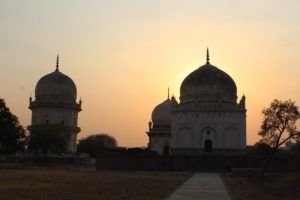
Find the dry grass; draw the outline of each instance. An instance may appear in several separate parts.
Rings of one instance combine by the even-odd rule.
[[[300,200],[300,192],[299,188],[300,184],[300,174],[267,174],[264,178],[260,177],[240,177],[225,175],[224,174],[223,179],[229,187],[233,194],[236,198],[236,200]]]
[[[115,199],[128,200],[141,199],[150,200],[161,199],[164,197],[187,179],[191,175],[187,173],[157,172],[116,171],[98,171],[81,169],[14,169],[10,170],[0,170],[0,200],[57,200],[82,200],[107,199],[111,200]]]

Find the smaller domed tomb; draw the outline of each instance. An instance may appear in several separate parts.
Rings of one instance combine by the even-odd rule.
[[[149,127],[149,131],[147,133],[149,137],[149,143],[148,145],[152,151],[154,151],[160,154],[169,154],[170,152],[170,148],[171,126],[171,114],[172,108],[173,108],[178,105],[177,100],[173,97],[169,98],[168,94],[168,98],[164,101],[155,107],[152,113],[152,118],[150,122],[148,123]]]

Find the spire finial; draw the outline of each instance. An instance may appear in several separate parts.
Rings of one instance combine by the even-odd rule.
[[[209,52],[209,48],[207,46],[207,50],[206,61],[207,61],[206,64],[210,64],[209,60],[210,62]]]
[[[168,86],[168,100],[169,98],[170,94],[169,96],[170,90]]]
[[[56,66],[56,70],[54,71],[59,71],[58,67],[59,69],[59,55],[57,55]]]

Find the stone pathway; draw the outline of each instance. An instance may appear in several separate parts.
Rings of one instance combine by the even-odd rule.
[[[197,173],[194,175],[186,182],[180,187],[169,197],[165,200],[231,200],[230,196],[225,187],[221,178],[218,174],[208,173]]]

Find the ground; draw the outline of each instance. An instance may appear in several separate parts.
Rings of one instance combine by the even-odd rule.
[[[162,199],[176,189],[193,174],[182,172],[120,171],[96,171],[92,169],[80,168],[44,168],[10,169],[0,170],[0,199],[3,200],[62,200],[92,200],[96,199],[125,200],[132,200],[139,199],[148,200]],[[223,179],[237,200],[296,200],[300,199],[300,192],[299,188],[300,182],[300,174],[267,174],[265,178],[257,177],[241,177],[229,175],[222,175]]]
[[[236,199],[237,200],[254,200],[252,199],[259,200],[300,200],[300,192],[299,188],[300,182],[300,174],[267,174],[264,178],[258,177],[240,177],[228,175],[224,175],[223,179],[232,192]]]
[[[57,169],[37,168],[35,169],[12,169],[0,170],[0,188],[1,200],[54,200],[83,200],[106,199],[115,200],[113,199],[130,200],[139,199],[150,200],[161,199],[170,193],[186,180],[190,177],[191,173],[161,172],[122,171],[99,171],[83,169]]]

